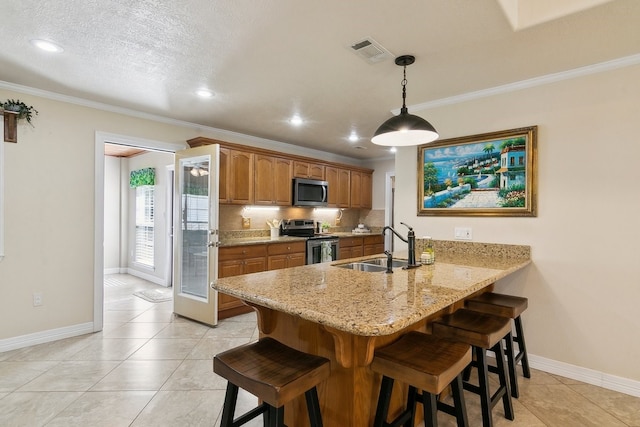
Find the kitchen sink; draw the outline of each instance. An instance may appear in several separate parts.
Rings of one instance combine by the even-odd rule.
[[[337,267],[354,270],[368,272],[381,272],[386,271],[387,267],[387,258],[376,258],[373,259],[356,262],[334,265]],[[406,266],[408,262],[406,260],[394,259],[392,261],[392,268],[402,267]]]
[[[335,265],[337,267],[354,270],[358,271],[371,272],[381,272],[386,271],[386,267],[380,265],[372,264],[361,262],[353,262],[351,263]]]
[[[383,266],[386,270],[387,262],[387,258],[377,258],[373,259],[367,260],[360,262],[372,265]],[[403,267],[404,267],[408,265],[408,261],[407,260],[397,259],[392,259],[392,268]]]

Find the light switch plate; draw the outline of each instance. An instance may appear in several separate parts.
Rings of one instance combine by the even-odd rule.
[[[454,230],[454,235],[455,239],[462,240],[472,240],[472,231],[471,227],[455,227]]]
[[[245,229],[249,229],[251,226],[251,218],[245,217],[243,217],[242,220],[242,228]]]

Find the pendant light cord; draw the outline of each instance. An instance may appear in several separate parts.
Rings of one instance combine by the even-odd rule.
[[[406,87],[407,83],[406,74],[406,65],[404,65],[403,79],[401,83],[402,85],[402,102],[403,100],[400,114],[407,114],[408,110],[406,106]]]

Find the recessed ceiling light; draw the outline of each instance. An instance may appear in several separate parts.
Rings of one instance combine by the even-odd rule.
[[[352,131],[348,138],[350,140],[348,141],[355,142],[359,140],[359,138],[356,132],[354,131]]]
[[[197,95],[202,98],[210,98],[214,96],[213,92],[207,89],[200,89],[196,91],[196,93]]]
[[[292,116],[290,120],[289,119],[290,124],[295,125],[293,126],[298,126],[302,125],[303,121],[301,117],[299,115],[296,115]]]
[[[397,152],[397,148],[396,147],[392,147],[388,150],[392,153],[396,153]]]
[[[50,41],[41,39],[34,39],[30,41],[31,43],[32,44],[38,48],[47,52],[60,53],[64,51],[64,49],[59,45]]]

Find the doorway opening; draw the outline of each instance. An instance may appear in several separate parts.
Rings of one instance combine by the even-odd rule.
[[[94,266],[94,332],[102,330],[104,319],[104,273],[128,273],[152,283],[158,284],[166,287],[172,285],[172,259],[173,249],[172,234],[173,212],[173,167],[175,152],[187,148],[186,144],[178,144],[149,140],[114,134],[96,132],[95,145],[95,174],[94,227],[95,231]],[[157,250],[154,256],[154,265],[133,265],[134,235],[131,223],[135,223],[135,197],[129,190],[129,169],[152,161],[157,162],[156,175],[165,191],[160,190],[155,196],[158,201],[155,211],[156,218],[163,218],[153,235],[162,243],[156,246]],[[107,216],[116,214],[118,218],[114,219]],[[121,152],[120,158],[113,155],[117,152]],[[154,159],[143,159],[143,156],[150,156]]]

